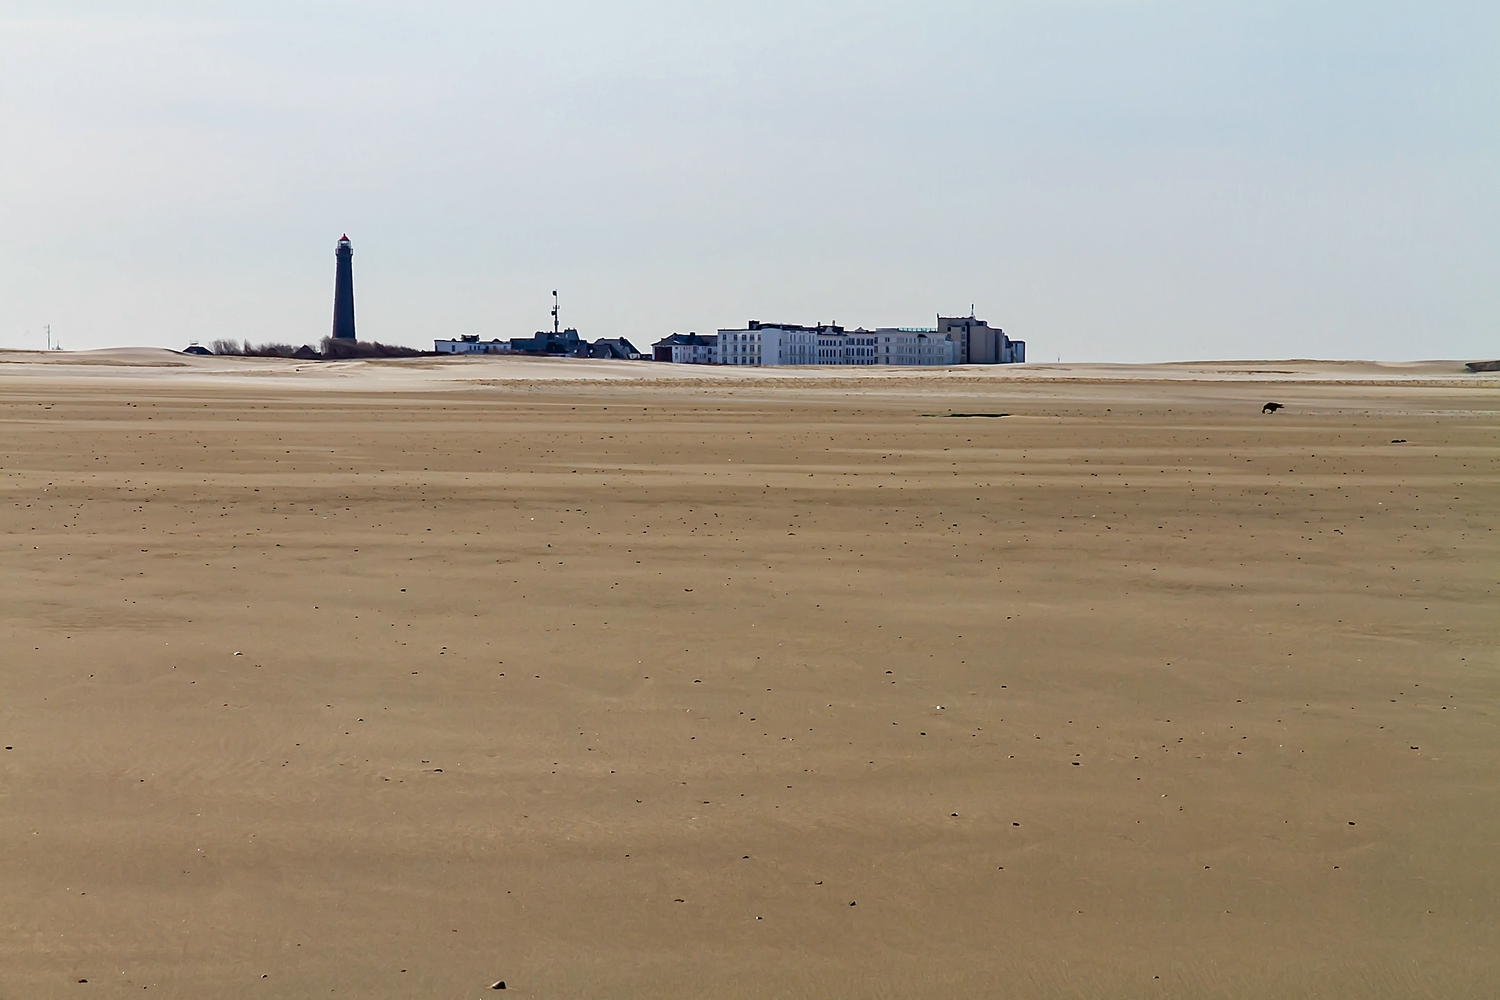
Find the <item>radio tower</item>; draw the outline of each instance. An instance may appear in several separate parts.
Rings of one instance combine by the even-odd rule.
[[[336,248],[336,283],[334,305],[332,335],[334,339],[356,340],[354,298],[352,272],[352,245],[346,233],[338,242]]]
[[[552,293],[554,298],[554,305],[552,309],[552,317],[554,321],[554,336],[558,335],[559,331],[559,318],[558,293],[555,289]]]

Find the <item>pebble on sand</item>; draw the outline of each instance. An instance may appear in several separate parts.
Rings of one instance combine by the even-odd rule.
[[[503,990],[507,989],[505,981],[501,980],[492,984],[491,989],[496,990]]]

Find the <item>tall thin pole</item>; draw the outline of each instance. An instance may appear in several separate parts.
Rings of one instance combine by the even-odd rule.
[[[552,315],[554,322],[554,335],[556,336],[559,332],[559,317],[558,292],[553,289],[554,304],[552,311]]]

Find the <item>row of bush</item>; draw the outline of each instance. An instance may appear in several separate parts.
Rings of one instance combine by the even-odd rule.
[[[247,340],[242,343],[231,339],[215,339],[210,346],[213,354],[224,356],[306,358],[313,356],[326,360],[372,358],[393,358],[431,356],[434,352],[376,342],[324,337],[318,349],[305,344],[301,347],[283,343],[267,343],[253,345]]]

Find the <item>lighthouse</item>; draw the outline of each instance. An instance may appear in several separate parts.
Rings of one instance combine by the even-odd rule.
[[[354,300],[352,272],[352,245],[346,233],[338,242],[336,248],[336,281],[333,316],[332,338],[356,340]]]

